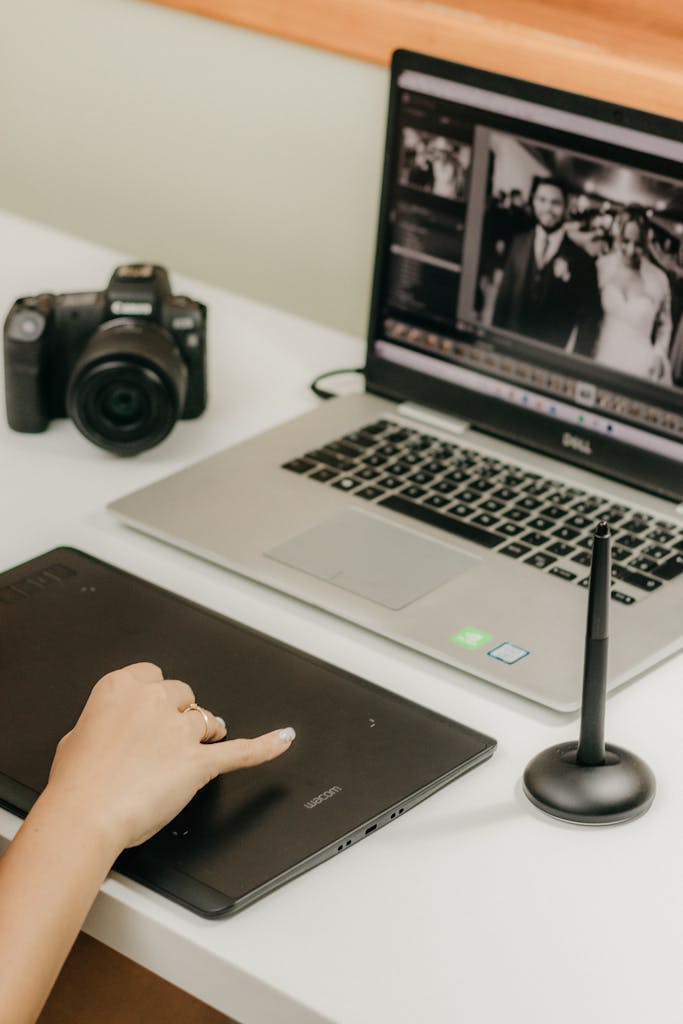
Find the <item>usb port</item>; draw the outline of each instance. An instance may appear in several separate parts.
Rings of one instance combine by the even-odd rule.
[[[374,831],[377,827],[377,822],[369,827],[365,830],[365,835],[367,835]]]

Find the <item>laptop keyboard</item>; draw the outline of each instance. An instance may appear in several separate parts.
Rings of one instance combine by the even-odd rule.
[[[629,606],[683,573],[683,527],[613,501],[604,496],[548,478],[483,453],[383,419],[284,464],[283,468],[460,536],[574,585],[588,586],[593,534],[599,519],[609,521],[612,535],[612,599]]]

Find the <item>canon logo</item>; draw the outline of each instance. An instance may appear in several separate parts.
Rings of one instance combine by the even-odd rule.
[[[312,809],[329,799],[333,797],[342,791],[342,787],[338,786],[333,786],[313,798],[309,801],[305,802],[304,806],[308,809]]]
[[[567,431],[562,434],[562,445],[577,451],[584,455],[593,456],[593,451],[590,440],[582,438]]]

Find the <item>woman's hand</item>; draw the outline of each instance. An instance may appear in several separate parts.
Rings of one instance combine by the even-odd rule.
[[[109,673],[97,682],[75,727],[59,742],[45,795],[51,800],[78,809],[80,816],[97,824],[119,850],[140,844],[169,822],[204,785],[221,773],[252,766],[274,759],[288,749],[294,737],[293,728],[280,729],[253,739],[237,739],[215,744],[226,737],[225,722],[208,711],[196,707],[194,692],[185,682],[164,679],[161,669],[150,663],[138,663]]]

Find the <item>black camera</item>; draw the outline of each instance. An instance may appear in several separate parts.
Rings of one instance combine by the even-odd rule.
[[[206,407],[206,306],[187,297],[172,295],[166,269],[150,264],[129,264],[117,267],[105,291],[56,295],[44,294],[18,299],[10,310],[4,326],[5,381],[7,417],[11,429],[23,432],[43,432],[51,419],[68,415],[87,438],[105,449],[120,455],[135,454],[157,444],[169,433],[178,418],[187,419],[198,417]]]

